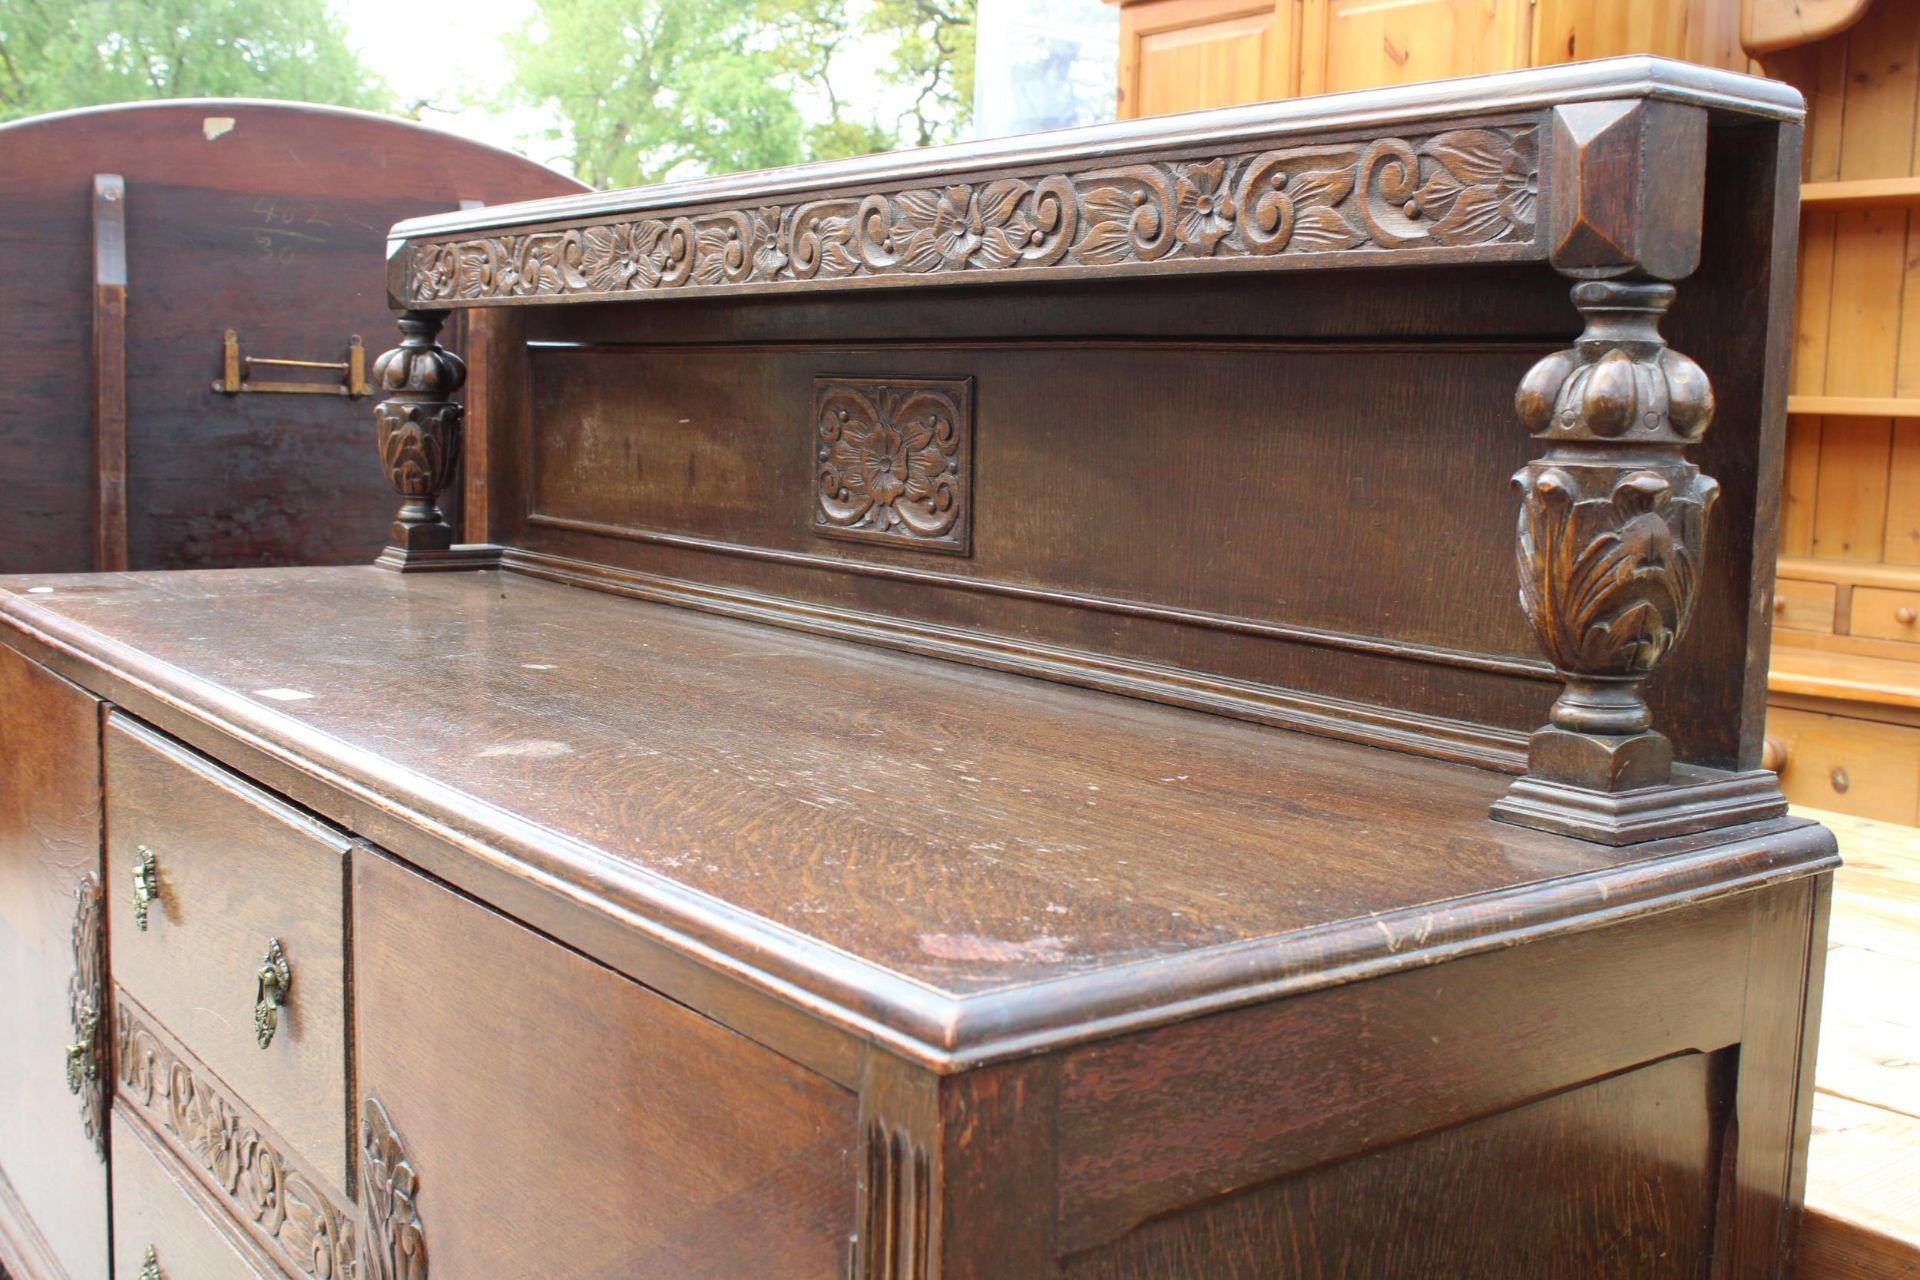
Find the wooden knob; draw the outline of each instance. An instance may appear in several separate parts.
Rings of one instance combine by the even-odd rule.
[[[1778,773],[1783,771],[1788,761],[1788,754],[1785,742],[1775,735],[1766,734],[1763,741],[1762,768]]]
[[[1776,597],[1773,602],[1773,611],[1777,614],[1785,614],[1787,607],[1787,602],[1782,598]]]
[[[1902,606],[1895,611],[1895,620],[1902,625],[1914,625],[1917,617],[1916,610],[1910,606]]]

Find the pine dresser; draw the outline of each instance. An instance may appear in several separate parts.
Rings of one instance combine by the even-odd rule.
[[[1786,811],[1761,754],[1802,107],[1790,88],[1675,63],[1631,58],[436,216],[394,229],[387,276],[403,339],[376,363],[378,456],[401,499],[386,553],[368,566],[0,579],[0,1260],[18,1280],[721,1278],[725,1280],[1778,1277],[1792,1265],[1834,842]],[[435,341],[448,314],[482,308],[495,341],[472,370]],[[438,504],[458,473],[468,501],[459,539]]]

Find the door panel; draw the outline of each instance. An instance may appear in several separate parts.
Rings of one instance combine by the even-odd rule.
[[[107,1190],[103,1098],[107,1085],[104,1061],[81,1073],[78,1097],[68,1087],[67,1048],[76,1041],[73,1000],[77,974],[83,997],[91,989],[103,1033],[107,1012],[97,985],[104,975],[101,935],[99,705],[92,696],[0,645],[0,1045],[0,1168],[13,1194],[0,1199],[0,1224],[22,1213],[72,1280],[104,1280],[107,1273]]]

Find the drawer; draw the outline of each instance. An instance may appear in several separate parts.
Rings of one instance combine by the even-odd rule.
[[[1898,640],[1920,643],[1920,590],[1906,590],[1876,587],[1857,587],[1853,590],[1849,629],[1856,636]]]
[[[149,1252],[162,1280],[269,1280],[277,1274],[272,1268],[252,1264],[221,1226],[201,1206],[183,1178],[176,1176],[163,1156],[137,1126],[116,1112],[112,1117],[114,1280],[141,1280]]]
[[[1769,708],[1767,734],[1778,741],[1786,756],[1779,770],[1783,790],[1792,803],[1899,823],[1913,823],[1920,818],[1920,729],[1784,708]]]
[[[616,1276],[639,1280],[777,1276],[784,1280],[844,1280],[854,1219],[857,1100],[852,1093],[756,1043],[363,847],[354,852],[353,911],[362,1144],[380,1155],[377,1163],[361,1155],[360,1203],[379,1202],[390,1171],[404,1162],[416,1187],[420,1227],[436,1277]]]
[[[347,839],[194,753],[121,716],[110,717],[105,748],[109,932],[114,980],[337,1189],[346,1187],[348,1117],[344,909]],[[292,981],[267,1047],[258,1043],[254,1016],[262,965],[275,941]],[[144,930],[137,919],[134,873],[150,853],[155,887]]]
[[[1833,631],[1838,587],[1830,583],[1781,578],[1775,584],[1774,621],[1777,628],[1828,633]]]

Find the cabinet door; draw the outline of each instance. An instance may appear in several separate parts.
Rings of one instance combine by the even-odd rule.
[[[353,961],[361,1086],[359,1195],[371,1275],[409,1274],[394,1261],[423,1254],[438,1277],[619,1277],[624,1280],[840,1279],[854,1222],[856,1099],[850,1091],[378,854],[357,848],[353,855]]]
[[[1524,0],[1304,0],[1300,93],[1335,92],[1510,70],[1527,65],[1530,5]]]
[[[67,1049],[76,1042],[76,1007],[91,999],[99,1020],[92,1047],[105,1044],[104,955],[102,940],[99,708],[94,698],[5,646],[0,646],[0,1216],[0,1260],[11,1250],[25,1279],[47,1271],[77,1280],[105,1280],[108,1265],[104,1095],[108,1084],[104,1060],[75,1061],[77,1093],[69,1090]]]
[[[1299,0],[1147,0],[1122,9],[1118,116],[1123,119],[1226,106],[1290,96],[1297,91],[1296,31]]]

